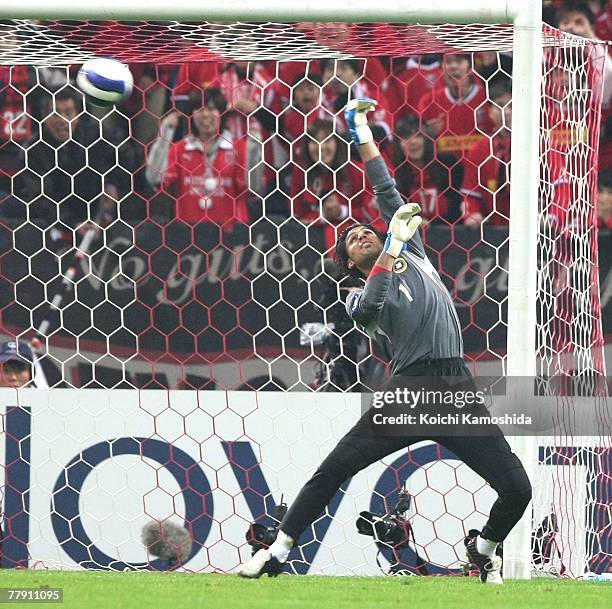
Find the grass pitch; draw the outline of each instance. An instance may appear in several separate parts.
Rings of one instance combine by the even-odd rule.
[[[446,577],[344,577],[282,576],[275,579],[244,580],[232,575],[165,573],[133,573],[22,571],[2,570],[0,574],[0,587],[33,588],[44,586],[64,588],[64,604],[40,603],[36,604],[61,609],[239,609],[285,609],[386,609],[390,608],[425,609],[612,609],[612,584],[563,580],[511,581],[500,587],[481,585],[476,578]],[[1,606],[18,606],[13,603]]]

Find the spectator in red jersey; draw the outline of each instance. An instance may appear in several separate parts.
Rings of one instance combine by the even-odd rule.
[[[432,221],[448,221],[452,200],[457,205],[458,191],[451,188],[450,171],[434,155],[433,141],[420,130],[418,116],[404,116],[396,125],[394,141],[392,146],[391,159],[398,191],[410,201],[418,202],[422,210],[421,214],[425,225]]]
[[[304,148],[303,138],[309,127],[319,120],[331,120],[333,116],[320,104],[322,83],[319,75],[313,73],[309,77],[297,76],[290,93],[290,89],[278,81],[271,86],[275,89],[275,94],[271,96],[270,103],[258,110],[255,115],[265,131],[271,134],[264,144],[265,169],[263,179],[266,216],[274,215],[286,218],[289,214],[290,206],[289,202],[292,167],[289,160],[298,165],[302,164]],[[259,210],[254,210],[258,216],[262,214]]]
[[[608,41],[612,40],[612,0],[608,0],[607,2],[604,0],[601,4],[600,10],[595,12],[595,32],[597,37],[602,40]],[[608,47],[609,53],[612,53],[612,47]]]
[[[477,131],[477,127],[481,132],[490,133],[490,123],[486,110],[486,92],[479,78],[474,77],[470,54],[451,54],[444,57],[443,83],[422,97],[419,102],[419,113],[429,133],[436,139],[436,153],[441,154],[449,153],[461,159],[476,142],[484,138],[484,134]]]
[[[200,222],[210,222],[229,230],[238,222],[248,222],[247,195],[246,143],[244,139],[236,139],[225,127],[223,116],[227,103],[222,93],[217,89],[208,88],[204,92],[204,106],[194,112],[191,118],[192,132],[176,143],[171,143],[179,121],[178,113],[171,113],[162,121],[161,133],[151,148],[146,175],[151,185],[158,186],[173,195],[176,201],[176,216],[187,224],[195,225]]]
[[[466,160],[465,167],[465,174],[461,191],[464,196],[464,213],[463,222],[468,228],[478,229],[485,219],[488,225],[507,225],[509,217],[510,195],[509,181],[510,163],[510,131],[512,126],[511,93],[509,82],[502,81],[495,86],[491,85],[490,92],[492,102],[489,106],[489,114],[493,129],[493,134],[490,139],[484,139],[475,143]]]
[[[596,23],[591,4],[575,0],[571,0],[563,3],[558,12],[559,30],[590,39],[596,39]],[[600,168],[609,166],[610,144],[607,138],[609,131],[608,125],[612,115],[612,60],[610,54],[606,52],[603,73],[603,91],[601,100],[602,110],[600,149]],[[583,54],[580,49],[575,49],[571,64],[584,66],[578,71],[573,70],[574,74],[565,74],[566,80],[581,79],[585,81],[574,86],[590,88],[596,96],[602,89],[599,80],[599,61],[601,56],[596,53]],[[566,111],[564,116],[563,111],[573,96],[579,104],[581,97],[569,94],[564,100],[557,92],[553,90],[551,98],[559,108],[556,130],[560,135],[564,131],[573,137],[582,138],[581,134],[575,134],[576,129],[574,120],[571,114]],[[570,93],[572,88],[569,83],[562,86]],[[594,164],[595,158],[589,158],[587,163]]]
[[[545,82],[545,91],[546,111],[542,113],[541,138],[540,149],[546,151],[545,163],[541,163],[540,204],[542,215],[558,233],[569,229],[581,230],[595,222],[594,208],[590,207],[587,216],[579,203],[583,196],[580,192],[581,176],[584,177],[597,162],[592,141],[593,113],[586,113],[586,122],[576,120],[575,116],[582,116],[583,96],[575,93],[593,85],[593,73],[586,65],[584,70],[576,71],[565,65],[555,65],[555,61],[550,61]],[[556,60],[557,56],[553,54],[551,59]],[[567,52],[575,53],[575,49]],[[578,60],[576,55],[572,61]],[[575,179],[569,179],[573,175]]]
[[[398,58],[393,63],[389,98],[390,110],[394,115],[396,121],[404,116],[418,114],[418,105],[421,98],[424,94],[429,93],[441,82],[442,74],[442,57],[438,54],[429,54],[420,56]]]
[[[36,76],[28,66],[17,65],[15,66],[0,66],[0,142],[11,140],[17,143],[23,143],[32,137],[32,112],[30,99],[27,95],[36,82]]]
[[[609,170],[600,171],[598,178],[598,203],[597,207],[598,217],[598,224],[600,229],[612,230],[612,170],[608,169]]]
[[[20,65],[8,66],[0,66],[0,204],[11,193],[11,178],[21,167],[21,147],[33,137],[32,124],[32,93],[28,94],[36,82],[36,75],[31,67]],[[0,21],[0,54],[5,53],[9,54],[13,50],[18,48],[19,43],[11,22]]]
[[[596,32],[597,24],[592,8],[587,3],[573,0],[563,4],[558,13],[559,28],[563,31],[587,38],[592,39],[599,37]],[[609,124],[612,119],[612,59],[610,53],[607,53],[604,67],[602,105],[602,114],[600,148],[600,167],[610,167],[610,140],[606,137],[609,133]],[[590,82],[586,85],[597,91],[599,88],[596,83],[592,82],[592,71],[586,70]],[[612,13],[608,4],[608,14]],[[589,61],[583,58],[581,62]],[[600,28],[603,26],[600,21]]]
[[[495,51],[483,51],[474,53],[474,72],[479,75],[482,81],[489,81],[489,79],[497,77],[510,77],[512,74],[512,55]]]
[[[321,71],[320,62],[317,60],[299,60],[295,61],[285,61],[277,63],[277,78],[272,82],[284,85],[284,91],[283,95],[285,99],[289,99],[290,93],[290,88],[291,84],[306,77],[309,78],[316,76],[320,78]]]
[[[293,202],[293,215],[306,224],[320,220],[322,216],[321,200],[324,195],[336,189],[350,197],[356,194],[363,186],[363,174],[357,185],[357,168],[348,163],[348,143],[335,134],[333,121],[317,120],[312,124],[307,133],[300,141],[302,147],[301,162],[294,167],[291,179],[291,198]],[[348,205],[344,215],[348,217]]]
[[[226,63],[185,63],[180,66],[174,96],[179,111],[185,102],[190,106],[200,107],[202,103],[202,92],[209,88],[215,88],[221,91],[227,101],[228,115],[225,122],[228,130],[238,139],[247,135],[247,116],[264,102],[264,89],[272,79],[261,62],[228,62]],[[257,126],[249,124],[249,131],[253,132]]]
[[[334,117],[321,106],[322,82],[321,77],[315,73],[308,77],[298,76],[292,84],[291,93],[282,91],[275,92],[270,102],[258,110],[255,115],[265,129],[270,132],[275,132],[278,120],[278,133],[283,137],[285,141],[290,143],[294,142],[303,136],[307,129],[315,120],[326,119],[330,120]],[[292,159],[298,163],[301,151],[296,148],[293,152],[299,156]]]
[[[177,85],[174,92],[174,99],[177,109],[189,112],[191,107],[199,107],[202,103],[202,92],[211,87],[219,89],[227,101],[227,108],[224,120],[226,128],[232,135],[235,141],[241,138],[247,139],[247,167],[249,171],[251,189],[260,196],[264,191],[265,179],[262,162],[262,142],[267,141],[270,134],[265,132],[254,114],[255,110],[264,104],[267,88],[272,79],[263,62],[253,62],[239,61],[222,63],[189,63],[181,65],[177,79]]]
[[[362,60],[353,59],[323,62],[323,81],[330,84],[324,88],[324,104],[332,114],[336,115],[336,123],[346,128],[343,113],[339,112],[344,108],[349,98],[366,97],[377,99],[378,103],[376,110],[372,114],[370,126],[374,128],[374,136],[378,141],[390,139],[392,129],[392,116],[389,111],[389,102],[387,98],[388,80],[375,80],[369,77],[367,73],[385,74],[384,69],[376,58],[369,58],[365,64]]]
[[[304,149],[300,165],[295,166],[291,183],[291,198],[293,202],[293,215],[306,225],[323,219],[339,221],[349,217],[361,222],[366,218],[376,219],[379,215],[376,209],[370,208],[373,197],[366,188],[363,170],[348,160],[349,144],[335,133],[333,121],[318,120],[309,128],[307,136],[303,140]],[[341,192],[344,196],[330,204],[330,210],[326,210],[321,201],[332,191]]]
[[[271,167],[278,168],[285,166],[289,159],[289,150],[292,144],[300,139],[306,132],[308,127],[317,120],[334,118],[320,105],[322,81],[318,75],[313,74],[307,78],[299,75],[291,88],[292,94],[286,97],[289,92],[288,87],[286,92],[279,88],[272,94],[266,106],[258,109],[254,115],[260,123],[265,131],[272,134],[273,139],[266,142],[270,144],[271,149],[266,151],[266,160]],[[303,146],[292,146],[292,160],[296,163],[300,162]]]
[[[590,39],[596,39],[595,26],[595,16],[588,3],[578,0],[569,0],[562,5],[558,12],[559,28],[561,31]],[[612,105],[612,61],[608,53],[604,66],[604,82],[603,87],[602,110],[605,115]]]

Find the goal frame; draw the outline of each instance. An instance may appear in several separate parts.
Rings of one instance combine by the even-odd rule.
[[[177,0],[172,3],[151,4],[149,0],[99,0],[94,4],[85,5],[79,0],[4,0],[0,5],[0,18],[9,19],[168,20],[187,20],[245,22],[283,21],[288,22],[331,22],[455,23],[459,24],[484,23],[513,24],[513,123],[511,147],[513,180],[510,186],[508,320],[506,374],[510,376],[533,376],[536,369],[535,339],[536,335],[538,200],[539,166],[539,123],[541,66],[543,53],[541,0],[464,0],[460,3],[450,3],[446,0],[391,0],[381,4],[373,1],[337,0],[310,0],[301,5],[289,4],[281,0],[268,0],[264,3],[254,3],[248,0],[227,0],[221,3],[204,0]],[[506,578],[529,579],[531,572],[531,515],[529,510],[512,532],[504,546],[505,563],[504,574]],[[513,449],[519,454],[531,478],[536,456],[534,438],[510,438]]]

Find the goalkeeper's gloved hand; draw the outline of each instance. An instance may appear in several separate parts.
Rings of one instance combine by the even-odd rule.
[[[345,108],[344,114],[349,130],[352,139],[355,144],[360,145],[364,144],[373,140],[372,133],[368,125],[367,113],[375,109],[378,102],[372,99],[364,97],[355,99],[349,101]]]
[[[416,203],[407,203],[398,208],[391,220],[385,243],[383,249],[384,252],[395,258],[399,256],[406,244],[413,236],[418,229],[423,219],[418,215],[421,211],[420,206]]]

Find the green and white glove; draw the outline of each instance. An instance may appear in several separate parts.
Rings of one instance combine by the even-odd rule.
[[[423,219],[418,215],[421,211],[420,206],[416,203],[412,202],[405,204],[398,208],[391,220],[383,250],[392,257],[397,258],[406,246],[406,243],[411,239],[418,229]]]

